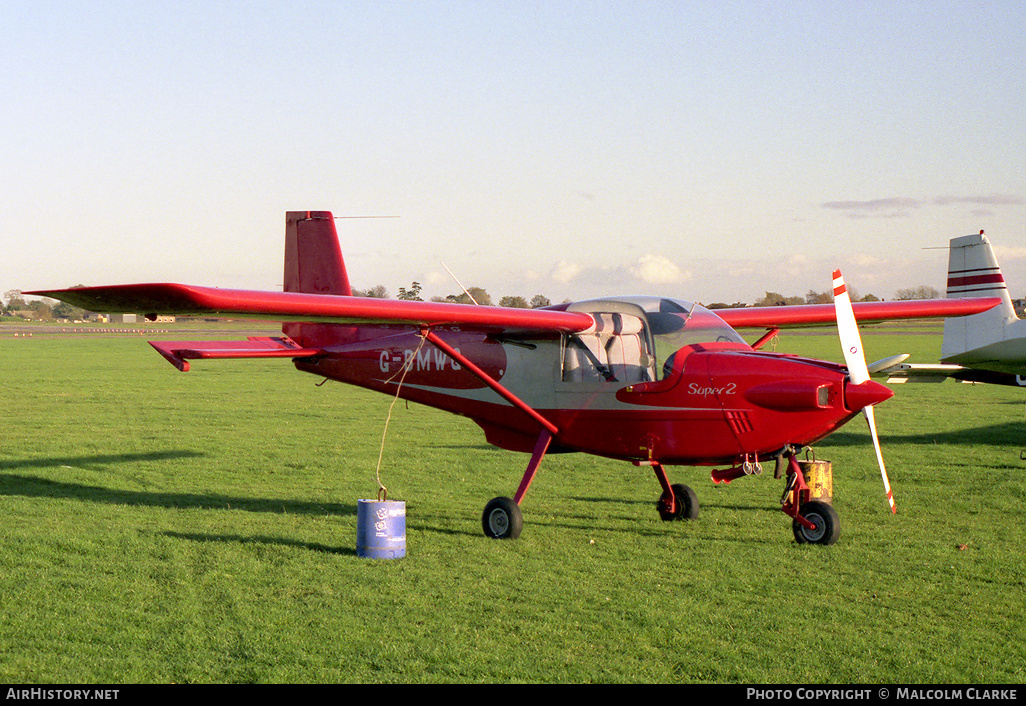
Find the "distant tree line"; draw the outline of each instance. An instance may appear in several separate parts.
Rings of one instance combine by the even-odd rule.
[[[778,292],[765,292],[765,296],[750,305],[739,302],[728,304],[718,302],[709,305],[709,309],[726,308],[737,308],[749,306],[758,307],[803,305],[808,304],[821,304],[833,302],[833,292],[818,292],[810,289],[804,297],[798,296],[786,296]],[[854,288],[848,286],[849,295],[852,301],[880,301],[877,297],[871,294],[860,298]]]
[[[820,292],[810,289],[804,297],[783,295],[777,292],[766,292],[764,297],[750,305],[756,307],[833,303],[833,295],[831,291]],[[942,294],[932,286],[921,285],[916,287],[900,289],[895,293],[895,300],[932,299],[942,298]],[[878,297],[872,294],[860,296],[852,286],[847,285],[849,296],[853,302],[864,302],[881,301]],[[710,309],[727,308],[737,308],[749,306],[748,304],[737,302],[730,304],[718,302],[708,305]]]
[[[895,299],[900,300],[908,300],[931,299],[941,298],[941,293],[936,289],[929,286],[921,285],[917,287],[898,290],[895,295]]]
[[[739,302],[729,303],[715,302],[707,306],[711,309],[776,306],[833,303],[833,295],[831,291],[819,292],[811,289],[803,296],[786,296],[778,292],[766,292],[762,298],[750,304]],[[432,297],[431,301],[460,303],[464,304],[493,305],[493,300],[486,290],[480,287],[469,287],[467,291],[442,297],[438,296]],[[537,308],[551,305],[551,301],[543,295],[538,294],[528,300],[523,296],[516,295],[504,296],[499,299],[498,305],[503,307],[520,308]],[[896,292],[894,298],[898,300],[927,299],[942,298],[942,294],[933,287],[925,285],[902,289]],[[425,301],[422,297],[422,285],[418,282],[413,282],[409,288],[400,287],[398,299],[402,300]],[[389,298],[386,287],[379,285],[370,289],[364,290],[354,289],[352,293],[356,296],[379,298]],[[852,302],[864,302],[881,301],[878,297],[872,294],[861,296],[849,284],[848,289]]]
[[[64,302],[40,299],[26,300],[22,294],[22,290],[14,289],[4,292],[3,299],[0,303],[0,315],[7,317],[31,319],[36,320],[80,320],[85,316],[85,311]]]
[[[444,302],[490,306],[494,304],[493,299],[483,287],[469,287],[466,291],[441,297],[437,296],[430,298],[434,302]],[[550,305],[551,301],[545,296],[537,294],[528,301],[524,296],[504,296],[500,298],[498,305],[503,307],[516,308],[536,308]],[[399,287],[398,300],[423,301],[421,283],[414,281],[409,288]],[[353,295],[362,297],[381,298],[385,299],[389,298],[387,290],[384,286],[379,285],[370,289],[353,289]]]

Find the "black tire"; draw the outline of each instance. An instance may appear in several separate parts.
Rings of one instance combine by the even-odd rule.
[[[689,487],[681,484],[675,484],[671,486],[675,501],[675,512],[667,511],[668,501],[666,493],[661,496],[657,506],[662,521],[685,520],[696,519],[699,512],[699,504],[696,493]]]
[[[496,539],[514,539],[520,536],[523,523],[522,514],[517,503],[508,497],[497,497],[490,501],[486,506],[482,515],[482,526],[485,536]]]
[[[797,542],[803,544],[813,544],[832,545],[837,541],[840,535],[840,529],[839,516],[831,504],[819,501],[811,501],[802,505],[799,510],[799,515],[817,526],[813,529],[807,529],[797,521],[793,521],[793,533]]]

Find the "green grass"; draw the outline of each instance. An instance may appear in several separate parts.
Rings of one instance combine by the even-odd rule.
[[[375,468],[389,398],[300,375],[287,361],[207,361],[181,375],[135,335],[0,337],[4,433],[0,442],[0,680],[11,683],[328,682],[798,682],[1022,683],[1026,678],[1024,503],[1024,404],[1020,389],[954,384],[900,386],[876,413],[899,514],[890,516],[865,425],[858,419],[815,449],[834,467],[834,502],[842,521],[841,540],[831,547],[797,545],[777,502],[783,486],[771,473],[714,487],[706,469],[671,468],[671,478],[696,488],[703,509],[695,523],[662,523],[654,511],[658,485],[649,471],[587,455],[547,457],[524,503],[525,530],[517,542],[485,540],[478,519],[487,499],[514,492],[528,457],[492,449],[471,421],[418,406],[395,405],[381,471],[390,498],[407,501],[407,558],[394,561],[366,560],[355,555],[356,499],[376,496]],[[869,360],[907,351],[924,363],[937,360],[940,342],[935,328],[917,336],[881,328],[863,332]],[[838,359],[837,338],[827,334],[783,334],[776,350]]]

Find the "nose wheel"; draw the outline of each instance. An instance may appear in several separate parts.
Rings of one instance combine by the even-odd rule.
[[[801,505],[798,512],[800,518],[805,519],[805,524],[797,518],[792,523],[794,536],[797,542],[803,544],[814,544],[831,545],[836,542],[840,534],[840,527],[838,514],[831,504],[819,501],[811,501]],[[806,523],[813,526],[809,528]]]
[[[838,514],[830,502],[811,499],[812,494],[799,464],[793,455],[789,458],[787,482],[781,504],[782,511],[793,519],[792,527],[795,540],[801,544],[833,545],[840,537],[840,523]]]

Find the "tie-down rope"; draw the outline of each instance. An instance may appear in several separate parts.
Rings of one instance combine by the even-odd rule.
[[[427,340],[427,333],[421,333],[421,341],[417,348],[404,364],[400,371],[393,375],[384,382],[388,383],[395,379],[396,376],[401,374],[398,384],[395,396],[388,409],[383,431],[376,470],[376,480],[379,486],[378,500],[387,500],[387,488],[381,481],[380,470],[385,442],[393,408],[399,397],[404,380],[407,374],[412,367],[414,361]]]

